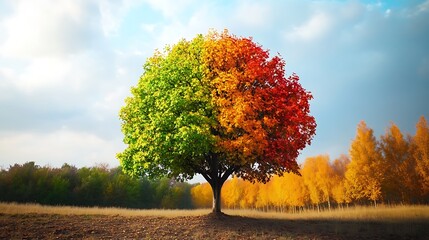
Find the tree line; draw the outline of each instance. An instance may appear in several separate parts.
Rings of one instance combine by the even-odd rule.
[[[321,155],[307,158],[300,167],[299,174],[287,173],[281,176],[274,176],[267,184],[245,181],[240,178],[234,177],[225,182],[221,194],[222,205],[227,208],[241,208],[265,210],[290,211],[312,208],[316,209],[348,206],[350,204],[364,205],[381,203],[390,204],[429,204],[429,127],[425,118],[421,117],[416,126],[415,136],[404,135],[394,123],[389,126],[384,134],[377,139],[372,130],[363,121],[358,125],[356,135],[350,146],[349,153],[331,161],[329,155]],[[153,180],[143,177],[132,177],[124,173],[120,167],[110,169],[106,166],[101,165],[89,168],[85,167],[78,169],[65,163],[61,168],[41,167],[32,162],[21,165],[16,164],[5,170],[0,170],[0,202],[32,202],[51,205],[100,206],[109,206],[133,208],[171,208],[176,209],[211,208],[213,199],[212,190],[208,183],[194,185],[165,178]]]
[[[282,176],[276,176],[266,184],[246,182],[239,178],[234,178],[225,183],[222,193],[222,204],[228,208],[247,208],[264,210],[295,211],[305,208],[322,208],[341,207],[351,204],[365,205],[382,203],[387,204],[429,204],[429,127],[425,118],[421,117],[416,126],[416,134],[412,136],[402,134],[398,126],[392,123],[381,138],[376,139],[372,129],[363,121],[358,125],[355,139],[351,143],[348,155],[343,155],[331,162],[329,155],[321,155],[307,158],[301,167],[299,172],[301,176],[293,173],[286,173]],[[211,190],[207,183],[192,187],[191,192],[194,205],[198,207],[211,207]]]
[[[32,162],[12,165],[7,171],[3,169],[0,173],[0,202],[36,203],[48,205],[98,206],[109,207],[113,207],[140,208],[144,209],[153,208],[163,208],[186,209],[192,208],[192,202],[190,198],[190,190],[192,185],[166,178],[155,180],[150,180],[146,178],[133,178],[123,173],[120,167],[110,169],[106,166],[101,165],[89,168],[85,167],[78,169],[65,163],[61,168],[41,167]]]

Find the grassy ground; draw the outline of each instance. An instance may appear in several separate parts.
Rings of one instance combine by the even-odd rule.
[[[44,206],[37,204],[27,204],[5,203],[0,203],[0,213],[9,214],[45,214],[68,215],[102,215],[113,216],[115,215],[127,217],[142,216],[140,217],[148,216],[167,217],[190,216],[199,216],[208,214],[211,211],[208,209],[186,210],[166,210],[160,209],[138,210],[134,209],[114,208],[88,207],[55,206]]]
[[[134,210],[111,208],[86,208],[42,206],[33,204],[0,204],[0,239],[5,238],[85,238],[89,239],[110,238],[169,239],[326,239],[429,239],[429,206],[365,207],[357,207],[320,213],[311,211],[295,214],[290,214],[270,212],[269,213],[247,210],[225,210],[226,215],[219,216],[211,215],[209,210]]]

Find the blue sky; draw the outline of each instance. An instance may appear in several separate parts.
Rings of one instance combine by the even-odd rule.
[[[429,116],[429,1],[404,0],[396,1],[344,1],[326,0],[312,1],[292,0],[250,1],[148,0],[132,0],[16,1],[0,0],[0,137],[0,167],[7,168],[10,164],[34,161],[40,165],[60,166],[65,162],[79,167],[107,163],[112,167],[119,165],[114,155],[124,149],[118,112],[130,90],[142,73],[142,65],[155,49],[212,29],[222,30],[226,28],[235,35],[251,37],[274,55],[278,53],[287,61],[286,70],[288,75],[294,72],[300,76],[302,85],[314,95],[310,109],[318,124],[317,133],[312,144],[302,152],[299,161],[318,154],[330,154],[332,160],[342,153],[347,153],[359,121],[365,120],[377,136],[382,135],[392,120],[405,132],[414,134],[416,122],[421,115]]]

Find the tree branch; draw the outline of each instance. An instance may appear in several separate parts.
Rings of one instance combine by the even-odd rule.
[[[225,172],[221,178],[220,180],[222,184],[223,183],[224,183],[232,173],[240,169],[240,166],[230,166]]]

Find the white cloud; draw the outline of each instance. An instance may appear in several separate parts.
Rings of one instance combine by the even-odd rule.
[[[17,90],[27,94],[31,94],[49,91],[49,94],[55,95],[59,93],[80,94],[92,87],[97,86],[99,81],[98,77],[106,78],[102,81],[107,82],[106,76],[114,71],[113,69],[105,68],[104,64],[106,60],[96,54],[89,52],[83,52],[65,57],[55,56],[46,56],[35,58],[31,61],[26,61],[22,62],[20,67],[15,67],[3,68],[0,73],[7,77],[2,81],[7,82],[9,86],[13,86]],[[97,92],[98,89],[90,89]],[[114,74],[111,78],[115,78]]]
[[[234,18],[238,20],[242,25],[249,27],[266,27],[270,24],[271,20],[271,14],[273,10],[269,5],[259,1],[258,2],[248,1],[241,1],[239,5],[238,5],[234,14]]]
[[[70,74],[73,73],[71,63],[65,59],[53,57],[42,57],[34,60],[21,72],[14,83],[16,84],[17,88],[27,93],[31,93],[45,88],[58,88],[65,87],[61,84],[71,85],[69,81],[63,81],[69,78]]]
[[[142,25],[142,29],[147,32],[149,33],[153,33],[157,26],[156,24],[149,24],[143,23]]]
[[[167,0],[146,0],[146,1],[152,8],[161,12],[165,18],[177,18],[182,12],[190,7],[194,2],[195,4],[194,0],[177,0],[173,1]]]
[[[36,164],[43,165],[49,164],[58,167],[65,163],[70,163],[79,167],[86,166],[91,166],[97,163],[107,163],[112,166],[116,166],[120,164],[115,158],[115,154],[123,149],[123,147],[119,140],[105,140],[95,135],[83,132],[77,132],[66,129],[61,129],[57,131],[48,133],[31,132],[13,133],[1,133],[0,136],[0,166],[5,168],[16,163],[23,163],[34,160]]]
[[[266,49],[271,49],[272,54],[278,52],[285,57],[287,73],[297,72],[304,87],[314,93],[315,98],[312,102],[312,113],[317,117],[318,133],[309,152],[314,153],[335,152],[337,148],[347,151],[347,146],[354,133],[354,125],[361,119],[377,121],[382,128],[390,120],[396,121],[395,116],[375,108],[387,105],[388,99],[403,99],[403,104],[414,107],[398,108],[393,111],[403,119],[410,119],[415,114],[425,114],[427,107],[423,103],[427,98],[428,61],[427,40],[429,0],[419,4],[403,3],[408,6],[383,6],[375,4],[368,6],[362,1],[301,1],[297,0],[279,1],[206,1],[184,0],[176,1],[134,0],[10,1],[10,6],[0,9],[0,110],[0,166],[21,161],[37,160],[38,164],[66,162],[89,166],[96,162],[115,163],[114,155],[122,148],[118,112],[131,87],[136,84],[142,72],[141,66],[156,48],[162,48],[167,44],[173,44],[182,38],[192,39],[197,33],[205,33],[211,28],[219,30],[227,28],[234,34],[241,36],[251,36]],[[385,95],[396,88],[401,95]],[[404,84],[404,78],[415,80],[415,84]],[[330,124],[335,126],[335,130],[326,129]],[[350,131],[340,136],[337,131]]]
[[[294,41],[298,41],[302,40],[307,41],[311,41],[321,37],[329,31],[332,24],[332,20],[327,14],[323,13],[316,13],[305,23],[303,25],[295,27],[292,32],[286,35],[287,39]]]
[[[5,56],[15,58],[23,58],[25,59],[49,55],[60,55],[70,53],[77,51],[84,46],[89,44],[84,36],[94,34],[91,30],[91,22],[85,5],[78,1],[52,1],[44,0],[42,1],[17,1],[13,6],[13,14],[5,18],[2,23],[5,37],[3,44],[0,45],[0,56]]]

